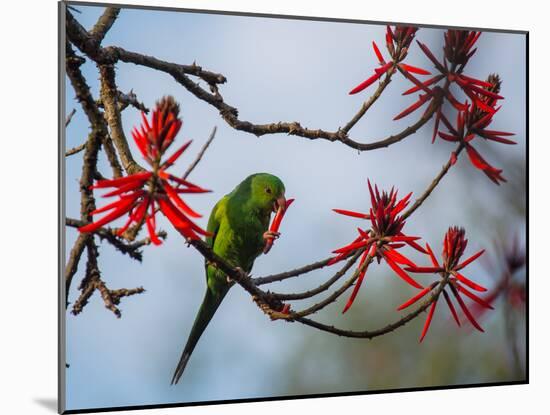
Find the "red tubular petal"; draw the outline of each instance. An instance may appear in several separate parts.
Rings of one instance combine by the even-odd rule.
[[[470,84],[469,88],[475,92],[482,95],[495,99],[504,99],[504,97],[502,96],[485,89],[479,87],[474,85]]]
[[[444,270],[443,268],[439,267],[428,267],[416,266],[414,267],[406,267],[405,270],[409,272],[418,273],[434,273],[443,272]]]
[[[434,266],[435,267],[440,268],[440,266],[431,248],[427,242],[426,244],[426,249]]]
[[[449,131],[451,133],[456,136],[458,135],[458,133],[454,128],[447,118],[443,112],[441,112],[441,120]]]
[[[125,185],[131,182],[135,182],[146,181],[152,176],[152,172],[146,171],[127,176],[114,179],[98,180],[95,185],[92,186],[92,188],[121,187],[119,186]]]
[[[421,75],[431,75],[431,72],[428,71],[421,68],[420,68],[410,65],[404,63],[400,63],[399,66],[403,69],[409,72]]]
[[[417,243],[412,240],[408,240],[410,241],[405,241],[409,246],[418,251],[424,254],[427,254],[427,251],[421,246]],[[400,236],[402,235],[401,233]]]
[[[482,137],[486,139],[502,143],[502,144],[513,145],[517,144],[515,141],[501,137],[500,137],[496,135],[486,134],[486,131],[481,130],[483,131],[477,131],[477,134]]]
[[[363,230],[359,228],[357,228],[358,231],[361,237],[367,240],[369,239],[369,234]]]
[[[330,266],[346,258],[346,254],[341,254],[332,258],[327,262],[327,266]]]
[[[159,198],[157,201],[161,211],[167,218],[172,224],[182,235],[191,239],[199,239],[198,235],[191,229],[191,222],[186,218],[178,211],[176,207],[171,204],[168,199]]]
[[[491,309],[495,309],[491,305],[481,298],[471,292],[459,284],[456,284],[456,289],[457,287],[458,291],[462,293],[480,305],[486,308]]]
[[[132,207],[135,201],[132,197],[127,199],[124,199],[124,203],[121,203],[118,208],[117,208],[102,218],[94,222],[81,227],[78,229],[81,233],[92,232],[96,230],[102,226],[120,217],[129,211]]]
[[[456,142],[460,140],[459,137],[449,134],[441,132],[438,133],[438,134],[440,138],[450,142]]]
[[[402,235],[398,235],[396,236],[392,236],[391,239],[393,243],[393,241],[398,242],[408,242],[417,240],[421,239],[421,237],[409,236]]]
[[[429,100],[431,99],[431,95],[425,94],[426,95],[421,95],[419,96],[419,100],[414,103],[410,106],[394,117],[393,120],[398,120],[408,115],[420,107],[424,104]]]
[[[461,274],[455,271],[451,272],[457,279],[458,280],[469,287],[475,290],[480,292],[484,292],[488,290],[484,287],[472,281]]]
[[[284,209],[278,209],[276,214],[271,225],[270,230],[274,232],[278,232],[281,223],[284,217],[289,206],[293,203],[295,199],[292,198],[287,200]]]
[[[394,33],[389,25],[387,25],[386,28],[387,33],[390,37],[392,39],[395,41],[397,41],[397,40]]]
[[[497,111],[492,107],[488,105],[475,94],[465,87],[463,90],[466,95],[475,103],[475,105],[485,112],[493,114]]]
[[[373,40],[372,44],[374,51],[381,65],[386,63],[378,47],[374,41]]]
[[[165,151],[171,144],[178,133],[181,127],[182,123],[182,121],[178,119],[176,119],[167,132],[162,145],[162,151]]]
[[[151,216],[147,216],[146,220],[146,224],[150,239],[153,244],[157,246],[162,244],[162,242],[158,237],[156,234],[155,226],[154,226],[152,217]]]
[[[443,295],[449,308],[454,319],[458,326],[461,326],[456,310],[453,304],[452,303],[450,298],[446,290],[443,290]]]
[[[449,161],[450,161],[451,166],[455,165],[457,160],[457,155],[455,151],[453,151],[452,153],[451,151],[451,156]]]
[[[483,130],[483,133],[487,135],[498,136],[513,136],[516,134],[514,133],[506,132],[502,131],[488,130]]]
[[[465,111],[469,108],[463,104],[459,102],[449,90],[445,91],[445,96],[451,105],[458,111]]]
[[[138,223],[142,220],[146,213],[150,202],[150,198],[149,196],[145,196],[137,208],[131,215],[132,219],[136,222]]]
[[[442,74],[435,76],[421,83],[425,87],[427,87],[438,82],[445,77]],[[421,87],[416,85],[415,86],[409,89],[402,93],[402,95],[408,95],[412,93],[416,92],[424,88]]]
[[[459,270],[465,267],[482,255],[484,254],[485,250],[486,249],[482,249],[482,250],[473,255],[461,263],[456,267],[456,270]]]
[[[148,156],[145,141],[145,137],[136,129],[138,128],[134,128],[131,133],[134,140],[138,148],[142,155],[146,160],[150,160]]]
[[[426,56],[428,57],[440,72],[445,73],[446,71],[442,64],[437,60],[433,54],[426,45],[422,43],[417,40],[417,43]]]
[[[412,195],[412,191],[403,198],[398,203],[392,210],[391,215],[395,217],[395,216],[403,210],[408,204],[409,200]]]
[[[200,188],[200,187],[186,180],[173,175],[166,172],[166,171],[162,169],[158,171],[158,176],[165,180],[169,180],[178,183],[178,185],[181,185],[193,188]]]
[[[368,265],[367,265],[363,271],[360,274],[357,279],[353,290],[342,312],[343,315],[349,308],[350,308],[354,301],[360,288],[367,271]],[[361,263],[363,262],[366,257],[367,252],[366,250],[361,259]]]
[[[135,193],[131,194],[122,196],[118,199],[100,208],[95,209],[95,210],[90,213],[92,216],[109,210],[117,208],[121,206],[125,205],[128,199],[134,200],[138,198],[142,193]]]
[[[494,113],[488,113],[485,115],[472,125],[471,129],[480,129],[484,128],[490,124],[492,120]]]
[[[369,219],[369,215],[368,214],[352,211],[341,209],[331,209],[335,212],[340,214],[349,216],[354,217],[365,219]]]
[[[370,77],[358,85],[349,92],[349,95],[352,95],[358,93],[362,91],[371,85],[377,80],[381,77],[382,74],[375,73],[375,74]]]
[[[440,121],[441,119],[441,107],[437,109],[435,121],[434,123],[434,127],[432,135],[432,144],[434,143],[438,133]]]
[[[198,188],[183,188],[185,189],[179,188],[175,189],[176,193],[180,194],[195,193],[204,193],[213,192],[210,190],[200,188],[196,187]]]
[[[373,208],[376,206],[376,200],[371,184],[369,179],[368,178],[367,182],[369,190],[371,200],[371,204]],[[372,212],[371,212],[370,216],[373,217]]]
[[[406,245],[403,243],[391,243],[386,246],[393,248],[391,249],[398,249],[403,247]]]
[[[419,342],[422,342],[424,338],[427,333],[431,323],[436,306],[438,300],[434,300],[431,305],[421,334]]]
[[[491,88],[493,85],[491,83],[487,82],[461,74],[457,74],[458,77],[469,83],[475,84],[485,88]]]
[[[384,74],[392,67],[393,63],[394,62],[389,62],[378,68],[376,68],[374,69],[375,73],[380,75],[380,76]]]
[[[174,204],[178,207],[186,214],[197,219],[203,216],[192,209],[187,205],[183,199],[181,199],[175,190],[171,185],[164,181],[163,187],[170,198]]]
[[[433,284],[425,288],[417,294],[398,307],[397,310],[400,311],[406,308],[415,303],[423,297],[434,288]]]
[[[133,219],[133,215],[129,215],[129,217],[127,221],[123,226],[124,227],[119,228],[116,233],[117,234],[120,238],[129,227],[134,220]]]
[[[336,254],[343,253],[347,253],[354,250],[361,248],[369,244],[369,241],[363,240],[361,241],[352,243],[343,247],[337,249],[331,252]]]
[[[423,289],[424,288],[413,279],[394,262],[391,258],[386,255],[386,251],[383,254],[386,262],[394,271],[396,274],[406,282],[414,287],[419,289]]]
[[[131,182],[116,189],[107,193],[103,194],[102,197],[110,197],[118,195],[132,191],[140,191],[140,189],[144,186],[145,182],[140,180],[141,181]]]
[[[409,259],[400,253],[395,250],[391,249],[389,249],[383,252],[387,255],[395,262],[399,264],[407,265],[411,267],[416,267],[416,264],[415,264]]]
[[[451,290],[462,310],[472,325],[478,330],[482,332],[484,332],[484,331],[475,319],[468,309],[460,295],[452,284],[451,286]]]
[[[174,164],[177,160],[189,146],[192,142],[192,140],[190,140],[181,147],[171,156],[162,164],[161,168],[165,169],[169,167]]]
[[[402,72],[403,75],[421,89],[427,94],[431,97],[433,95],[432,90],[426,86],[419,80],[409,72],[404,70]]]
[[[483,170],[496,170],[484,160],[482,156],[470,145],[466,145],[466,147],[467,153],[472,164],[477,168]]]
[[[142,111],[140,112],[143,124],[146,130],[149,131],[151,128],[148,121],[146,116],[144,112]]]

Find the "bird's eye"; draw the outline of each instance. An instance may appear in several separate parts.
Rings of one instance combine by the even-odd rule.
[[[271,188],[268,187],[265,189],[266,193],[271,194],[272,192]]]

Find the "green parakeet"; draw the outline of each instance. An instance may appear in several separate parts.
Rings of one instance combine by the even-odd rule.
[[[209,218],[207,229],[212,235],[206,238],[206,243],[212,248],[214,252],[235,267],[239,267],[246,272],[250,272],[256,258],[261,254],[268,239],[278,237],[278,233],[268,231],[271,213],[286,209],[285,186],[280,179],[273,175],[265,173],[258,173],[248,177],[243,181],[230,193],[217,202],[212,211]],[[199,339],[209,323],[232,284],[228,280],[226,274],[205,262],[207,289],[180,359],[173,376],[171,384],[178,382]]]

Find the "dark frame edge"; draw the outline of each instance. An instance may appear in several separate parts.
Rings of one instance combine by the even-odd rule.
[[[382,21],[374,21],[361,19],[345,18],[338,18],[318,16],[289,15],[251,12],[205,9],[191,9],[182,7],[135,5],[125,3],[91,2],[75,0],[62,0],[66,5],[77,6],[105,7],[112,6],[131,9],[154,10],[195,13],[200,13],[246,17],[256,17],[282,19],[318,21],[341,23],[385,25],[389,24],[396,25],[411,25],[424,28],[431,28],[440,29],[444,28],[473,30],[500,33],[504,33],[527,34],[528,30],[510,29],[486,28],[467,26],[440,25],[430,24],[422,24],[414,22]]]
[[[529,384],[526,379],[521,381],[517,381],[486,383],[466,384],[439,386],[418,387],[386,390],[386,389],[367,391],[361,391],[299,395],[293,395],[273,397],[251,398],[247,398],[228,400],[199,401],[195,402],[161,404],[141,405],[77,409],[66,410],[63,414],[79,414],[101,412],[128,411],[138,410],[180,408],[184,407],[203,406],[260,402],[286,401],[295,400],[338,397],[359,396],[364,396],[380,394],[398,393],[421,392],[444,390],[492,387],[499,386],[519,386]]]
[[[191,9],[175,7],[136,5],[122,3],[94,2],[66,0],[59,0],[58,5],[58,39],[59,43],[58,56],[58,150],[58,216],[59,260],[58,269],[58,414],[73,414],[135,410],[159,409],[257,402],[264,402],[354,396],[365,396],[379,394],[417,392],[477,388],[487,387],[528,385],[530,381],[529,358],[529,300],[530,296],[529,271],[529,107],[529,30],[515,30],[444,25],[421,24],[409,22],[369,21],[369,20],[289,15],[203,9]],[[65,60],[64,45],[66,40],[65,33],[65,13],[67,6],[79,6],[102,7],[114,6],[122,8],[210,14],[249,17],[259,17],[281,19],[317,21],[342,23],[383,25],[390,24],[406,24],[426,28],[447,28],[476,30],[488,32],[517,34],[525,36],[526,48],[526,107],[526,232],[526,284],[527,296],[526,319],[526,368],[524,380],[482,383],[377,390],[264,397],[158,404],[78,409],[66,409],[65,393],[66,389],[66,337],[65,328],[66,320],[64,303],[65,295],[65,287],[63,275],[63,269],[65,262],[65,194],[64,190],[65,118],[66,111],[65,92]]]
[[[65,116],[66,112],[65,91],[65,56],[64,47],[66,40],[65,28],[66,24],[66,9],[67,3],[61,0],[58,4],[58,251],[58,299],[57,303],[58,311],[58,374],[57,411],[61,414],[66,412],[66,330],[66,323],[64,303],[65,303],[65,292],[64,275],[63,271],[65,262],[65,188],[64,184],[65,172],[65,162],[64,158],[65,150]]]

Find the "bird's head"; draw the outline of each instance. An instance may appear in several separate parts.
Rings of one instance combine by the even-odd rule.
[[[284,185],[278,177],[267,173],[261,173],[251,176],[251,195],[255,205],[260,209],[264,211],[271,211],[276,212],[279,210],[283,210],[286,208],[285,189]]]

